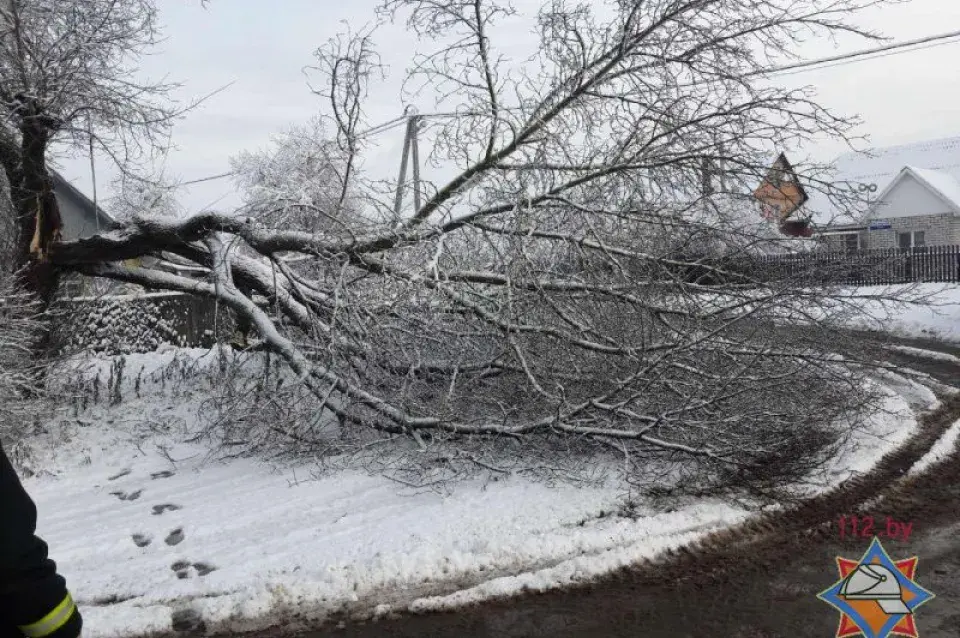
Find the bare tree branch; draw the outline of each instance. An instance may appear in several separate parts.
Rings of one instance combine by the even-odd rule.
[[[269,153],[243,158],[246,207],[237,214],[205,212],[180,220],[136,216],[119,229],[78,241],[57,244],[50,260],[63,269],[216,298],[254,326],[268,349],[279,354],[326,410],[355,430],[410,436],[420,453],[438,441],[457,440],[463,454],[450,456],[478,467],[503,465],[468,449],[471,441],[508,442],[530,456],[549,450],[616,455],[638,472],[643,458],[684,460],[717,482],[776,480],[823,460],[841,436],[836,423],[856,423],[872,399],[862,346],[833,330],[859,300],[822,273],[770,279],[761,270],[763,254],[796,249],[763,220],[749,195],[769,167],[768,154],[823,134],[849,140],[855,121],[834,115],[813,100],[809,90],[785,89],[760,81],[759,70],[794,55],[802,39],[843,32],[875,37],[851,21],[856,11],[879,4],[870,0],[621,0],[609,16],[559,0],[548,2],[535,17],[541,52],[529,64],[510,69],[497,41],[499,25],[520,17],[506,3],[493,0],[386,0],[381,9],[406,21],[425,49],[413,59],[408,80],[436,90],[441,108],[457,116],[428,118],[432,161],[457,171],[446,183],[429,187],[423,206],[401,219],[392,219],[391,189],[362,176],[364,99],[380,68],[372,30],[339,36],[317,50],[313,90],[324,98],[324,123],[287,136]],[[196,265],[197,279],[152,268],[119,266],[122,259],[173,254]],[[704,192],[703,166],[711,165],[723,186]],[[316,434],[306,427],[287,433],[299,446]]]

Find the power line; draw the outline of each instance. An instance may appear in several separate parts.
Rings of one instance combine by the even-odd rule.
[[[766,70],[762,70],[750,73],[749,75],[771,75],[780,74],[786,71],[805,70],[825,64],[829,67],[838,66],[837,62],[850,63],[860,61],[855,58],[862,58],[870,59],[874,54],[889,52],[909,52],[901,50],[920,45],[926,45],[916,50],[953,43],[949,41],[960,37],[960,30],[950,32],[887,45],[814,60],[781,66]]]
[[[793,75],[810,71],[817,71],[842,66],[853,63],[877,60],[883,58],[905,53],[923,50],[956,43],[958,41],[944,41],[931,43],[913,48],[908,51],[898,50],[891,51],[857,59],[847,60],[825,64],[811,68],[802,68],[779,73],[771,73],[770,76],[775,76],[780,77]]]
[[[406,124],[407,118],[415,116],[412,114],[405,114],[398,117],[380,124],[364,130],[356,134],[356,137],[362,138],[374,135]]]
[[[954,31],[832,56],[749,72],[745,76],[780,76],[830,68],[865,61],[956,43],[960,37],[960,30]],[[373,126],[357,133],[356,138],[361,139],[374,136],[403,126],[411,117],[430,118],[459,117],[466,115],[476,115],[476,112],[449,111],[442,112],[405,114]],[[178,186],[184,186],[221,179],[237,175],[236,170],[226,173],[184,182]],[[500,107],[500,111],[519,111],[524,107]],[[702,83],[692,83],[691,86]]]
[[[186,186],[221,179],[228,177],[234,176],[238,173],[235,171],[230,171],[222,174],[210,176],[176,184],[174,188],[182,186]]]
[[[924,49],[956,43],[960,37],[960,30],[871,48],[838,55],[764,69],[760,69],[746,73],[746,77],[787,75],[835,67]],[[477,114],[477,112],[454,112],[421,113],[418,117],[454,117]],[[518,111],[524,108],[523,107],[500,107],[500,111]],[[691,87],[710,83],[708,80],[684,85]]]
[[[359,139],[369,137],[398,127],[406,124],[406,120],[411,116],[408,115],[401,116],[364,130],[355,135]],[[223,173],[196,179],[176,184],[171,188],[177,188],[183,186],[187,186],[226,178],[238,175],[238,171],[231,171]]]

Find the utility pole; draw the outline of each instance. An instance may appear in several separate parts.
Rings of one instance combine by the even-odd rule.
[[[411,137],[411,146],[413,166],[414,196],[414,200],[415,212],[419,212],[422,204],[421,197],[420,164],[419,156],[418,135],[422,116],[416,115],[410,119]]]
[[[414,203],[415,211],[419,211],[422,204],[422,197],[420,176],[418,134],[421,118],[412,107],[408,107],[408,118],[403,147],[398,181],[395,195],[394,210],[396,217],[400,216],[406,182],[406,176],[408,164],[412,158],[413,164]]]

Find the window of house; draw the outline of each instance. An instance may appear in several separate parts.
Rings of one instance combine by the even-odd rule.
[[[847,252],[855,252],[860,249],[860,238],[858,234],[851,233],[843,235],[844,243],[844,247]]]
[[[915,231],[911,232],[904,232],[898,233],[898,246],[902,249],[907,249],[925,246],[925,231]]]

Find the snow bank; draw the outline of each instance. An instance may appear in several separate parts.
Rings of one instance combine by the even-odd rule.
[[[215,369],[224,362],[234,362],[238,354],[228,346],[220,346],[211,349],[195,348],[182,348],[163,343],[157,350],[145,353],[130,353],[122,356],[125,371],[122,385],[124,390],[132,389],[138,377],[147,384],[158,384],[161,376],[171,376],[177,367],[183,370],[184,375],[198,376]],[[61,363],[61,369],[50,377],[55,381],[65,381],[69,382],[103,380],[109,378],[113,366],[121,358],[107,355],[86,355],[70,358]]]
[[[932,338],[960,342],[960,284],[910,284],[901,285],[838,288],[827,293],[817,290],[810,290],[812,303],[801,295],[782,297],[773,292],[762,289],[737,292],[702,293],[681,298],[675,302],[679,308],[691,303],[704,312],[726,310],[740,312],[755,311],[753,300],[765,306],[769,314],[786,324],[828,321],[831,325],[886,332],[905,337]]]
[[[620,511],[625,492],[616,484],[593,487],[545,484],[519,478],[457,484],[447,493],[417,492],[387,479],[358,472],[313,477],[308,464],[273,469],[247,458],[213,462],[203,444],[184,443],[205,395],[201,392],[174,400],[146,393],[115,408],[94,406],[77,421],[51,423],[26,457],[39,473],[24,482],[40,507],[39,533],[48,541],[87,618],[86,638],[128,637],[172,628],[172,613],[196,610],[208,625],[232,631],[255,630],[296,617],[308,625],[339,611],[365,616],[395,608],[432,609],[530,589],[541,590],[598,576],[746,519],[752,512],[713,499],[679,504],[668,513],[641,502],[628,517]],[[884,454],[907,438],[917,427],[910,409],[929,407],[936,399],[921,386],[891,375],[879,411],[851,439],[825,473],[800,489],[814,494],[871,467]],[[172,350],[126,358],[128,370],[143,368],[144,376],[163,376],[163,366],[185,357],[199,367],[216,365],[215,352]],[[107,374],[111,363],[106,359],[76,368],[78,374]]]
[[[932,338],[960,342],[960,284],[918,284],[909,286],[885,286],[854,288],[844,291],[850,294],[852,302],[860,306],[861,312],[848,318],[845,322],[852,327],[885,331],[899,336]],[[926,303],[890,304],[871,297],[882,294],[904,294],[908,297]]]
[[[894,345],[887,348],[894,351],[917,357],[957,364],[960,364],[960,357],[948,353],[906,346]]]
[[[912,466],[907,475],[915,475],[923,472],[935,464],[943,460],[953,452],[957,445],[958,439],[960,439],[960,421],[957,421],[948,429],[927,453]]]
[[[491,579],[476,586],[447,595],[419,598],[406,606],[410,611],[423,612],[456,608],[494,598],[510,596],[526,591],[539,592],[585,581],[656,556],[660,553],[692,543],[703,536],[705,532],[742,522],[748,517],[748,512],[730,507],[713,513],[715,518],[709,524],[689,529],[678,529],[671,533],[652,535],[641,542],[628,546],[611,549],[592,555],[579,556],[544,569]]]
[[[792,492],[802,497],[811,497],[823,493],[855,476],[869,472],[885,454],[903,443],[916,433],[919,425],[914,412],[933,409],[939,405],[939,400],[928,388],[912,380],[888,372],[879,376],[884,379],[884,385],[873,388],[881,392],[882,400],[864,426],[853,432],[838,454],[829,461],[821,472],[804,484],[796,487]]]

